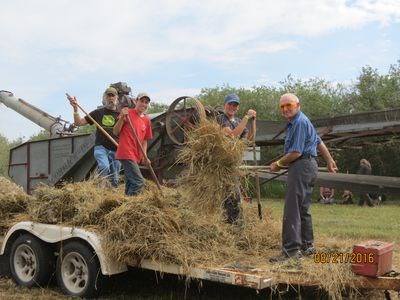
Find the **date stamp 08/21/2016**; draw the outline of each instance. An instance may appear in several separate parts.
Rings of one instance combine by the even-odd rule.
[[[373,264],[375,260],[375,256],[374,253],[364,253],[334,252],[318,252],[314,254],[314,263],[328,264],[329,263],[341,263],[362,264]]]

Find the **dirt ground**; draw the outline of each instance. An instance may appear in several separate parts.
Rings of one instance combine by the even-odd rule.
[[[275,298],[269,290],[258,291],[251,289],[209,282],[203,282],[193,281],[187,284],[185,280],[172,275],[164,275],[162,279],[153,272],[147,271],[129,271],[128,273],[116,276],[108,283],[103,295],[100,299],[133,299],[144,300],[150,299],[154,300],[175,299],[211,300],[212,299],[252,299],[257,300]],[[42,288],[27,289],[16,286],[11,279],[4,277],[0,277],[0,299],[71,299],[73,298],[62,295],[57,287],[53,286]],[[293,290],[286,290],[285,286],[281,292],[276,294],[281,299],[297,299],[297,292]]]

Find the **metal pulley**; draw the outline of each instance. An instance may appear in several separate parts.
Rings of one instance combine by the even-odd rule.
[[[200,101],[194,98],[187,96],[182,96],[173,101],[166,113],[166,131],[169,138],[172,142],[178,145],[183,145],[185,142],[185,131],[189,130],[195,126],[199,121],[206,118],[206,111],[204,107]]]

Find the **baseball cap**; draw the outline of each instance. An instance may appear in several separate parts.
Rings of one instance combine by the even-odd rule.
[[[136,98],[138,100],[142,98],[147,97],[149,100],[150,102],[151,100],[150,96],[146,93],[144,92],[142,92],[138,94]]]
[[[240,99],[238,95],[234,94],[230,94],[225,97],[225,101],[223,102],[228,103],[238,103],[238,104],[240,103]]]
[[[111,87],[110,87],[106,89],[105,94],[113,94],[115,96],[119,95],[118,94],[117,90],[115,88]]]

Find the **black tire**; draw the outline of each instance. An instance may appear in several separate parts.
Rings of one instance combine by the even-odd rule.
[[[30,288],[36,286],[42,287],[48,284],[54,272],[55,262],[55,256],[50,247],[34,236],[30,234],[23,234],[14,241],[11,248],[10,257],[10,269],[13,280],[19,285]]]
[[[104,277],[101,272],[100,265],[96,254],[90,247],[81,242],[73,241],[62,246],[57,262],[56,269],[57,283],[64,293],[69,295],[89,298],[98,296],[100,294],[104,279]]]
[[[10,268],[9,255],[6,253],[2,255],[0,255],[0,277],[5,276],[10,276],[11,274]]]

